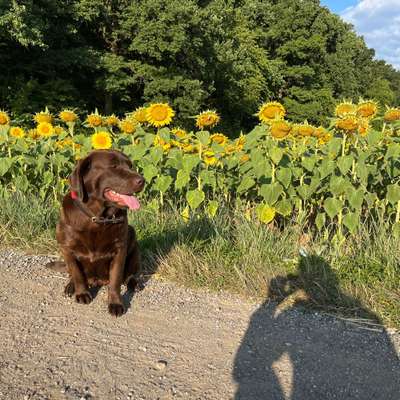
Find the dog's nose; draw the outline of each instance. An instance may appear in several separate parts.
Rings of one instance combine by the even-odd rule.
[[[139,187],[145,186],[144,185],[145,182],[143,177],[139,176],[138,176],[134,178],[134,183]]]

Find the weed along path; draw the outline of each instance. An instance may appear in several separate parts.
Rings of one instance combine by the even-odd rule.
[[[140,293],[125,297],[128,312],[118,320],[107,314],[105,289],[101,290],[90,305],[80,305],[62,295],[66,277],[45,269],[46,257],[28,256],[12,251],[1,251],[0,256],[0,399],[149,399],[196,399],[297,400],[328,399],[399,400],[400,394],[399,334],[362,321],[346,321],[323,315],[268,303],[257,305],[226,294],[218,295],[184,289],[153,279]]]

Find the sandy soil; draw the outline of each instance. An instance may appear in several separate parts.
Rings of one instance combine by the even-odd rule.
[[[373,325],[346,321],[323,315],[289,308],[279,308],[273,303],[255,304],[233,296],[188,290],[152,278],[142,292],[124,295],[128,313],[116,320],[107,313],[105,288],[101,290],[90,305],[81,305],[62,295],[66,277],[43,268],[48,257],[28,256],[11,251],[3,251],[0,255],[0,399],[179,399],[287,399],[294,400],[331,399],[400,400],[399,334]]]

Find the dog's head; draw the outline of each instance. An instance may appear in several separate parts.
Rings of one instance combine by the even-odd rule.
[[[91,152],[88,156],[80,160],[69,178],[71,189],[82,202],[86,202],[90,199],[94,199],[119,208],[128,208],[136,210],[140,207],[139,202],[133,194],[141,191],[144,186],[144,178],[139,174],[132,170],[132,164],[128,157],[121,152],[114,150],[96,150]]]

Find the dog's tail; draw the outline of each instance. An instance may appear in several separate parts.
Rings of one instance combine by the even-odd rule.
[[[67,272],[67,270],[65,262],[61,261],[53,261],[46,264],[45,267],[57,272]]]

